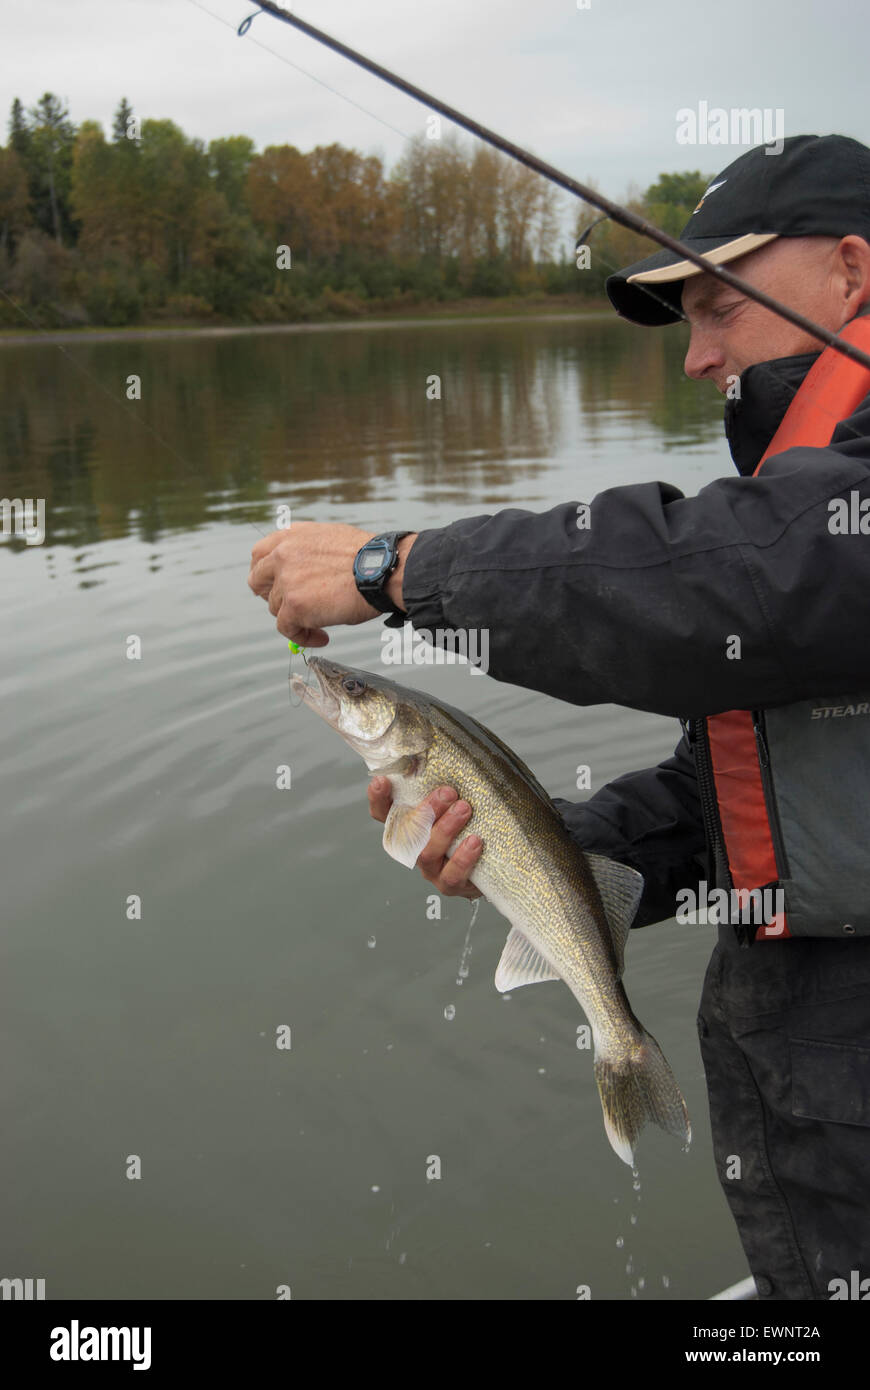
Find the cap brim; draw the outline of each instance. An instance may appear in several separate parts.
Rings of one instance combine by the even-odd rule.
[[[701,268],[668,250],[663,250],[608,277],[605,286],[610,301],[621,316],[638,324],[656,326],[679,321],[683,316],[681,310],[682,281],[702,273]],[[730,237],[685,239],[684,244],[713,265],[724,264],[754,250],[776,238],[777,233],[753,234]]]

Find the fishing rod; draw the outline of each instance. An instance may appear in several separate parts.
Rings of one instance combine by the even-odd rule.
[[[859,348],[738,277],[723,267],[712,264],[701,255],[653,224],[537,157],[321,30],[268,0],[255,0],[261,11],[288,24],[443,116],[476,137],[601,211],[616,223],[652,240],[713,276],[718,280],[784,318],[800,329],[870,370],[870,356]],[[239,26],[238,34],[243,35],[250,26],[252,15]]]

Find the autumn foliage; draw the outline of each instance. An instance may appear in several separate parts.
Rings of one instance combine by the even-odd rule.
[[[160,321],[285,322],[351,316],[473,297],[539,294],[600,296],[608,270],[652,249],[608,222],[592,234],[590,269],[578,270],[561,194],[544,179],[480,143],[466,145],[449,133],[438,139],[417,136],[389,173],[380,158],[335,144],[303,152],[291,145],[272,146],[259,153],[245,135],[204,142],[188,136],[170,120],[137,119],[125,99],[119,104],[109,138],[95,121],[74,126],[60,100],[47,92],[32,109],[13,102],[7,145],[0,154],[0,323],[10,326],[118,325]],[[636,205],[671,226],[682,225],[706,182],[700,174],[666,175]],[[581,206],[577,227],[597,215]]]

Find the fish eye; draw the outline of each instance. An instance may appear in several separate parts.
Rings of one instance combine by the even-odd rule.
[[[342,687],[350,696],[356,696],[362,693],[365,688],[365,683],[357,677],[349,676],[342,680]]]

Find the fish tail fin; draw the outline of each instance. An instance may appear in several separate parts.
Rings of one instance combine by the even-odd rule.
[[[691,1130],[686,1104],[664,1055],[652,1035],[642,1028],[628,1057],[615,1061],[597,1055],[594,1061],[594,1073],[600,1095],[606,1132],[613,1149],[624,1162],[633,1167],[636,1142],[645,1124],[650,1120],[687,1144],[691,1141]]]

